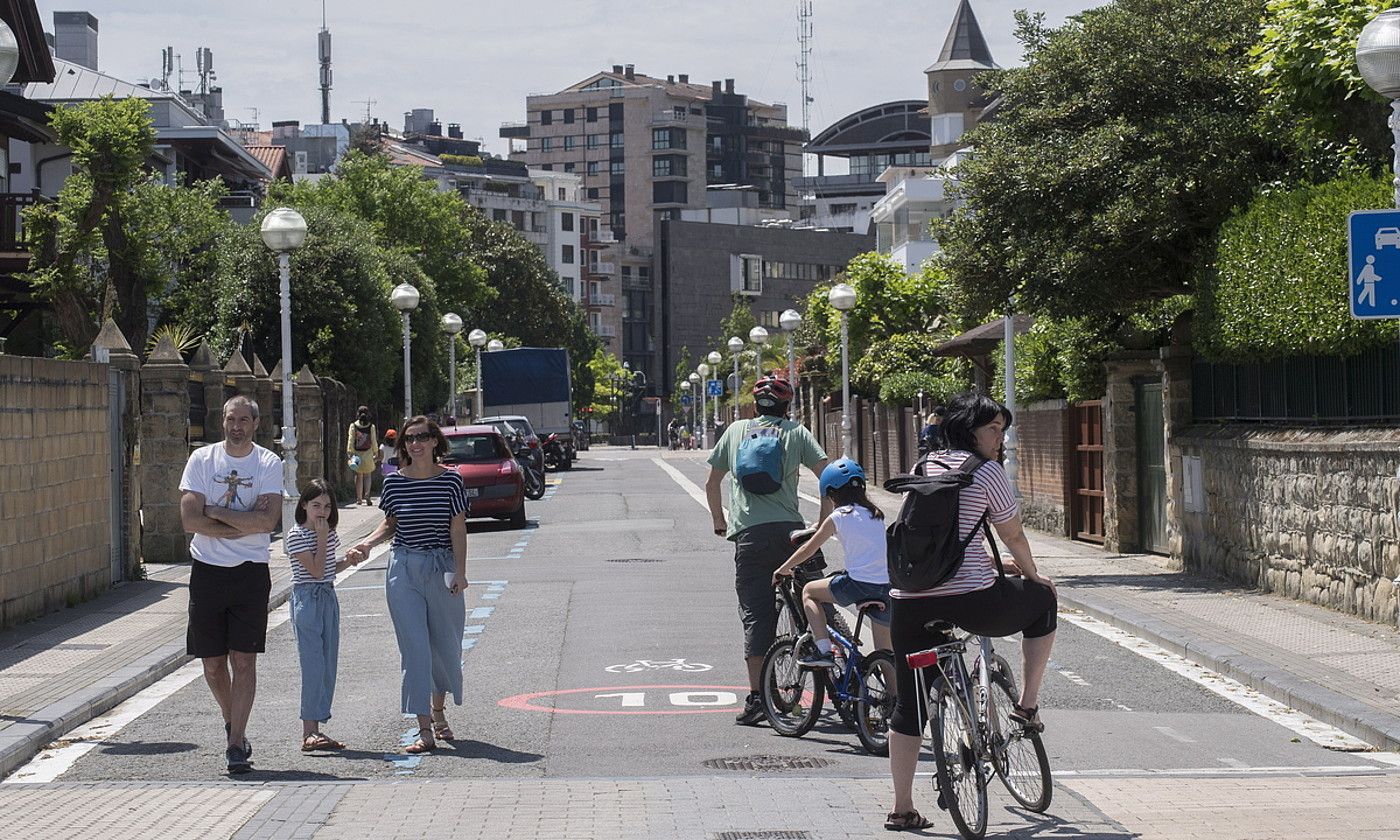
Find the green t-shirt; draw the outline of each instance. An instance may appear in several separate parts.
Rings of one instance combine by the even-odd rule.
[[[733,467],[737,459],[740,443],[752,420],[742,420],[729,425],[715,446],[708,460],[710,467],[729,473],[731,494],[726,538],[733,540],[738,533],[756,525],[778,522],[803,523],[798,506],[798,472],[801,467],[813,468],[828,457],[807,428],[793,421],[761,415],[756,421],[765,427],[780,427],[783,452],[783,486],[775,493],[758,495],[745,491],[733,476]]]

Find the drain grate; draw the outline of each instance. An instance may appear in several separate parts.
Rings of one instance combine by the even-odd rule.
[[[605,562],[616,563],[656,563],[663,562],[663,558],[609,558]]]
[[[815,757],[762,755],[710,759],[703,762],[703,766],[710,769],[755,771],[760,772],[778,772],[790,770],[815,769],[832,765],[832,761],[826,759]]]
[[[811,840],[811,834],[806,831],[778,830],[766,830],[762,831],[728,831],[711,834],[711,840]]]

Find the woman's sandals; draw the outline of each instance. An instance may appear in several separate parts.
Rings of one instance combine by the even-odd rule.
[[[432,752],[437,749],[437,744],[433,736],[433,730],[429,727],[421,727],[419,730],[419,736],[413,744],[404,748],[405,753],[414,755]]]
[[[923,817],[916,809],[901,813],[890,812],[887,816],[884,826],[887,830],[895,831],[920,830],[930,828],[933,822]]]
[[[432,731],[436,739],[449,741],[454,740],[454,734],[445,717],[445,708],[434,708],[431,712],[430,720],[431,720]]]
[[[318,731],[304,737],[301,747],[301,752],[311,752],[333,750],[340,750],[345,748],[345,744],[335,740]]]

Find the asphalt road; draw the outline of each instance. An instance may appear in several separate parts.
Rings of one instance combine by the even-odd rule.
[[[708,516],[696,499],[707,470],[698,454],[595,449],[562,474],[546,499],[527,505],[530,527],[516,532],[492,521],[469,524],[468,632],[464,640],[465,704],[447,711],[459,739],[422,758],[400,754],[416,725],[397,712],[400,668],[383,594],[385,557],[382,553],[341,583],[342,643],[338,691],[327,732],[350,745],[344,753],[300,753],[299,674],[291,626],[285,622],[271,631],[249,734],[255,746],[253,782],[471,777],[644,778],[725,774],[705,762],[770,755],[822,759],[826,765],[802,770],[805,775],[874,778],[887,774],[886,760],[863,755],[853,734],[831,714],[803,739],[781,738],[765,727],[737,727],[732,720],[745,689],[729,544],[710,533]],[[1061,775],[1115,775],[1123,772],[1362,767],[1377,768],[1363,756],[1328,750],[1111,641],[1064,620],[1042,696],[1052,765]],[[73,763],[59,780],[207,781],[224,778],[221,720],[202,680],[196,678]],[[997,644],[1014,661],[1020,652],[1014,639]],[[804,500],[804,514],[814,519],[817,505]],[[832,568],[840,567],[840,548],[832,548]]]

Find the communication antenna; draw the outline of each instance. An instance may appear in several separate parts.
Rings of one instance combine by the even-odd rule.
[[[813,26],[812,27],[813,7],[812,0],[798,0],[798,24],[799,58],[797,65],[797,78],[800,84],[800,90],[802,110],[802,129],[810,135],[810,112],[813,99],[810,95],[811,77],[810,59],[812,50]],[[804,157],[804,175],[806,167],[805,155]]]
[[[373,105],[377,104],[377,100],[369,99],[356,101],[353,104],[365,104],[364,124],[368,125],[371,121],[371,109]]]
[[[170,91],[169,78],[175,70],[175,54],[172,46],[168,46],[162,50],[162,69],[160,78],[161,90]]]
[[[210,82],[216,78],[212,64],[212,50],[206,47],[199,47],[196,52],[197,58],[197,66],[199,78],[199,95],[208,95],[210,87]]]
[[[318,42],[320,69],[321,111],[321,124],[330,124],[330,92],[332,88],[331,49],[331,34],[326,25],[326,2],[322,0],[323,24],[318,36]]]

